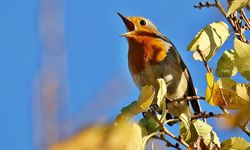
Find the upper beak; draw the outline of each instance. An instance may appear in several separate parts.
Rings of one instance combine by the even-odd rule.
[[[122,19],[125,24],[128,31],[130,32],[134,30],[135,28],[135,26],[133,22],[132,22],[124,16],[122,14],[118,13],[117,13]]]

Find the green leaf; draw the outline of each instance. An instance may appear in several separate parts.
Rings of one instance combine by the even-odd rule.
[[[185,126],[185,128],[189,130],[190,128],[191,123],[191,119],[187,114],[183,113],[179,116],[179,117],[181,121],[182,121],[184,126]]]
[[[216,22],[208,25],[198,32],[195,37],[192,41],[188,46],[187,49],[193,51],[195,51],[193,55],[194,59],[202,61],[202,58],[201,58],[199,53],[195,50],[200,49],[204,55],[206,60],[208,61],[209,60],[214,56],[217,51],[224,43],[228,38],[230,34],[229,33],[228,27],[226,23],[222,22]]]
[[[230,77],[236,75],[237,71],[237,67],[235,65],[235,50],[227,50],[229,51],[225,51],[219,60],[217,64],[216,71],[216,75],[219,77]]]
[[[150,134],[156,131],[158,126],[158,124],[154,119],[150,118],[144,118],[146,117],[142,118],[139,122],[139,125],[144,126],[147,131],[148,134]]]
[[[218,62],[216,70],[216,75],[220,77],[228,77],[233,76],[239,71],[241,75],[250,81],[250,45],[247,44],[235,38],[234,41],[234,50],[225,51],[224,53]]]
[[[227,140],[222,142],[221,147],[222,150],[250,150],[250,143],[248,142],[244,139],[240,137],[233,137]]]
[[[242,42],[239,40],[235,38],[234,41],[234,48],[236,53],[235,62],[236,65],[238,70],[243,77],[245,77],[249,82],[250,80],[250,45]]]
[[[246,6],[246,4],[250,1],[248,0],[232,0],[230,5],[228,9],[228,11],[226,16],[227,18],[230,14],[234,13],[237,9],[240,9]]]
[[[218,137],[216,133],[213,131],[211,126],[205,123],[200,120],[196,120],[190,125],[190,129],[188,130],[185,126],[183,122],[181,122],[180,127],[180,133],[184,138],[185,141],[189,144],[196,142],[198,140],[199,136],[203,137],[204,141],[205,144],[207,145],[211,143],[212,142],[216,143],[216,144],[220,145],[220,142]]]
[[[180,136],[181,134],[183,138],[187,143],[187,141],[191,143],[193,140],[193,139],[191,139],[191,129],[195,129],[194,128],[193,124],[191,124],[188,130],[182,121],[180,124]],[[194,138],[198,138],[198,134],[197,133],[195,137],[195,133],[197,132],[194,131],[192,135],[192,138],[196,139]]]
[[[134,106],[135,108],[137,104],[138,106],[137,101],[134,101],[129,104],[129,105],[122,108],[121,111],[122,112],[130,111]]]
[[[197,120],[193,123],[196,130],[199,136],[202,136],[204,140],[204,142],[207,146],[211,141],[212,139],[211,137],[212,127],[209,125],[205,123],[200,120]]]

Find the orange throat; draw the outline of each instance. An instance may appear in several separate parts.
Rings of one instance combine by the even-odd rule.
[[[166,47],[164,43],[161,39],[156,38],[147,36],[135,36],[137,37],[129,38],[128,39],[129,47],[128,58],[130,69],[134,74],[137,74],[144,70],[146,64],[150,63],[151,64],[157,63],[162,61],[166,57],[167,53]]]

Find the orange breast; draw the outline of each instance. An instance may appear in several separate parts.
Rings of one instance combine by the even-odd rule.
[[[147,36],[137,36],[137,37],[129,39],[128,38],[129,44],[129,54],[128,52],[129,65],[132,72],[136,74],[138,73],[146,67],[144,66],[148,63],[157,63],[161,61],[166,57],[167,53],[166,47],[163,40]]]

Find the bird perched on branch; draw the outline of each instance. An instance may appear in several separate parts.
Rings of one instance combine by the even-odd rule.
[[[127,38],[129,46],[128,55],[128,61],[130,72],[132,76],[134,81],[140,90],[144,85],[152,85],[158,92],[159,86],[157,80],[159,78],[163,78],[168,86],[166,96],[171,99],[182,98],[185,96],[196,96],[196,94],[190,74],[180,55],[174,46],[167,37],[160,33],[160,32],[157,28],[150,20],[143,17],[126,17],[118,13],[121,18],[125,24],[127,29],[127,33],[120,35]],[[180,101],[182,102],[167,103],[167,108],[169,113],[175,117],[179,117],[181,113],[185,113],[191,115],[188,101]],[[193,108],[194,112],[198,113],[202,112],[198,100],[190,100],[191,104]]]

